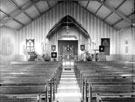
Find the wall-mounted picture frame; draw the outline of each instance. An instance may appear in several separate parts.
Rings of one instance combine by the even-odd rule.
[[[104,46],[104,54],[106,55],[110,55],[110,38],[101,38],[101,45]]]
[[[99,52],[104,52],[104,47],[105,46],[101,45],[99,47]]]
[[[51,50],[54,51],[56,50],[56,45],[51,45]]]
[[[82,51],[86,50],[85,49],[85,45],[80,45],[81,52]]]
[[[57,58],[57,52],[51,52],[51,57],[53,58]]]

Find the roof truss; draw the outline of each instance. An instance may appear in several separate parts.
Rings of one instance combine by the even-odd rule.
[[[111,7],[106,4],[104,3],[106,2],[102,2],[98,0],[97,1],[107,8],[111,11],[116,14],[120,17],[122,18],[129,23],[132,24],[131,20],[124,15],[120,12]]]
[[[34,5],[39,2],[41,1],[39,0],[35,0],[37,1],[29,2],[27,3],[22,6],[22,9],[18,9],[11,13],[13,14],[9,15],[9,17],[7,19],[3,18],[0,23],[4,25],[5,24],[9,21],[13,19],[22,13],[25,13],[26,15],[25,10],[26,10]]]
[[[18,8],[18,9],[14,11],[10,14],[8,14],[4,12],[5,16],[6,15],[0,22],[1,25],[4,25],[11,20],[13,20],[22,25],[23,26],[25,26],[23,23],[15,19],[15,17],[16,17],[22,13],[24,13],[32,22],[35,18],[36,19],[35,17],[34,19],[29,16],[25,11],[34,5],[37,10],[41,16],[43,13],[41,13],[37,5],[36,4],[41,1],[46,1],[47,4],[50,10],[51,7],[49,3],[49,1],[57,1],[55,0],[30,0],[30,2],[28,2],[21,7],[18,6],[14,1],[15,0],[9,0],[12,4]],[[111,12],[110,14],[106,16],[103,20],[104,21],[112,14],[114,13],[118,15],[120,18],[121,16],[121,19],[110,26],[112,26],[114,28],[115,25],[121,21],[124,20],[130,24],[131,26],[132,24],[132,20],[127,16],[126,16],[117,10],[118,8],[124,4],[127,0],[123,0],[121,4],[115,9],[111,7],[104,2],[107,0],[59,0],[61,1],[65,1],[63,2],[68,1],[77,1],[75,2],[83,1],[87,1],[86,7],[83,7],[87,9],[89,5],[90,1],[96,1],[100,3],[101,4],[99,8],[97,9],[96,13],[92,14],[95,15],[97,17],[96,15],[102,6],[104,6],[110,10]],[[3,12],[1,9],[0,11]],[[105,23],[109,24],[106,22],[105,22]],[[134,0],[133,1],[135,4]]]
[[[123,0],[123,2],[114,10],[116,10],[125,3],[125,0]],[[112,12],[104,18],[104,21],[112,14],[114,13]]]
[[[13,20],[23,26],[24,26],[24,24],[17,20],[13,18]],[[9,15],[3,11],[1,9],[0,11],[6,15],[6,17],[10,17],[10,15]]]
[[[41,13],[37,5],[36,4],[35,2],[34,4],[34,0],[31,0],[31,3],[32,1],[35,7],[39,13],[40,15]]]

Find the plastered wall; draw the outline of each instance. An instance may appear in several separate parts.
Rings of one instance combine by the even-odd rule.
[[[11,61],[16,59],[15,56],[18,52],[17,44],[16,31],[15,30],[2,26],[4,27],[0,27],[0,61]]]
[[[50,44],[46,36],[52,27],[64,17],[67,15],[69,15],[75,19],[80,24],[86,29],[89,34],[91,38],[89,41],[87,45],[88,47],[93,46],[94,46],[95,49],[99,49],[98,48],[101,43],[101,38],[110,38],[110,54],[112,55],[108,56],[110,60],[116,58],[110,56],[116,56],[114,55],[119,54],[119,47],[116,45],[119,45],[119,32],[118,32],[114,29],[95,16],[79,5],[75,3],[70,3],[66,2],[68,3],[61,3],[55,6],[50,10],[42,15],[42,16],[30,23],[30,24],[19,30],[17,35],[18,41],[18,45],[19,53],[17,54],[25,55],[24,46],[26,46],[25,44],[25,40],[28,39],[35,39],[35,49],[38,54],[42,54],[43,53],[42,49],[44,44],[44,46],[45,50],[43,51],[49,52],[51,51],[50,46]],[[94,44],[95,45],[89,44],[92,42],[90,42],[91,40]]]
[[[135,28],[130,29],[132,28],[128,29],[124,29],[120,31],[120,60],[132,61],[133,59],[135,62]]]
[[[1,36],[7,32],[6,34],[13,35],[12,37],[13,37],[11,41],[13,46],[11,47],[13,51],[9,52],[13,54],[9,54],[11,55],[15,54],[13,55],[22,56],[18,58],[15,58],[15,60],[26,60],[27,62],[26,39],[35,39],[35,50],[37,54],[41,55],[45,52],[50,53],[51,49],[49,39],[46,38],[46,37],[48,33],[56,23],[60,21],[61,19],[67,15],[69,15],[75,19],[84,29],[86,29],[91,38],[92,39],[89,39],[87,44],[84,44],[88,47],[86,48],[91,48],[98,49],[100,44],[101,44],[101,38],[110,38],[110,55],[108,56],[107,57],[108,60],[112,60],[119,59],[117,58],[120,52],[119,49],[121,48],[119,47],[120,43],[119,38],[120,40],[119,32],[114,29],[95,16],[85,9],[79,5],[75,3],[65,2],[67,3],[62,3],[58,4],[51,9],[29,24],[17,31],[16,31],[9,29],[9,31],[4,28],[6,30],[2,30],[1,33],[2,33]],[[0,51],[1,57],[2,59],[4,55],[5,56],[3,52],[7,51],[6,47],[4,47],[6,49],[2,50],[3,46],[1,45]],[[82,38],[82,44],[84,40]],[[10,57],[6,59],[9,60],[7,59],[12,58]],[[6,45],[8,46],[8,42]]]

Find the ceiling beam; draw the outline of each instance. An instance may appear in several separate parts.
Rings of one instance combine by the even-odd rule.
[[[20,25],[25,26],[23,23],[15,19],[12,19],[15,21],[20,24]]]
[[[26,12],[24,11],[31,7],[35,4],[41,1],[42,0],[37,0],[33,2],[31,2],[33,3],[29,2],[23,5],[22,9],[20,9],[22,10],[18,9],[12,12],[12,14],[10,15],[11,16],[6,19],[2,19],[0,22],[0,23],[4,25],[9,21],[13,19],[22,13]]]
[[[39,13],[40,15],[41,13],[41,12],[36,4],[34,4],[35,7]],[[33,2],[33,0],[30,1]]]
[[[18,6],[13,0],[9,0],[12,4],[16,6],[19,10],[22,10],[21,7]],[[26,12],[23,12],[31,21],[32,19]]]
[[[38,16],[31,21],[31,22],[27,23],[27,25],[30,24],[30,23],[38,18],[44,14],[48,12],[53,8],[56,7],[57,4],[54,5],[54,6],[45,11],[41,13],[42,14]],[[22,26],[22,27],[17,30],[19,30],[23,28],[25,26]],[[47,1],[45,0],[39,0],[42,1]]]
[[[8,14],[4,12],[4,11],[0,9],[0,13],[1,11],[4,15],[8,16]]]
[[[118,15],[118,16],[122,18],[129,23],[132,24],[131,20],[124,15],[120,12],[109,6],[103,2],[102,2],[98,0],[97,1],[110,10],[114,13]]]
[[[123,0],[121,4],[114,10],[116,10],[125,3],[126,0]],[[108,14],[103,20],[104,21],[112,14],[114,13],[112,12]]]
[[[124,19],[121,19],[119,20],[113,24],[111,25],[114,26],[123,20]],[[128,18],[133,15],[132,12],[131,14],[126,17]]]
[[[79,4],[79,6],[83,8],[91,14],[96,17],[102,21],[103,20],[92,12],[87,9],[85,8],[87,7],[84,7]],[[119,29],[115,28],[105,21],[103,22],[108,25],[114,29],[117,30]]]
[[[15,19],[12,19],[21,25],[24,26],[24,24],[19,21]],[[10,17],[10,15],[1,10],[0,11],[6,15],[6,17]]]
[[[122,21],[124,19],[121,19],[119,20],[113,24],[111,25],[114,26]]]
[[[86,6],[86,10],[87,9],[90,2],[90,0],[89,0]]]
[[[48,0],[46,0],[46,2],[50,10],[51,7]]]
[[[102,4],[101,4],[95,13],[95,15],[96,15],[102,6]]]

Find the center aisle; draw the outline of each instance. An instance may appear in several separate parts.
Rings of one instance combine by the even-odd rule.
[[[58,87],[56,96],[56,100],[60,102],[81,102],[81,95],[79,87],[75,76],[74,69],[74,62],[73,62],[65,61],[67,62],[63,62],[63,71],[61,76],[60,83]]]

